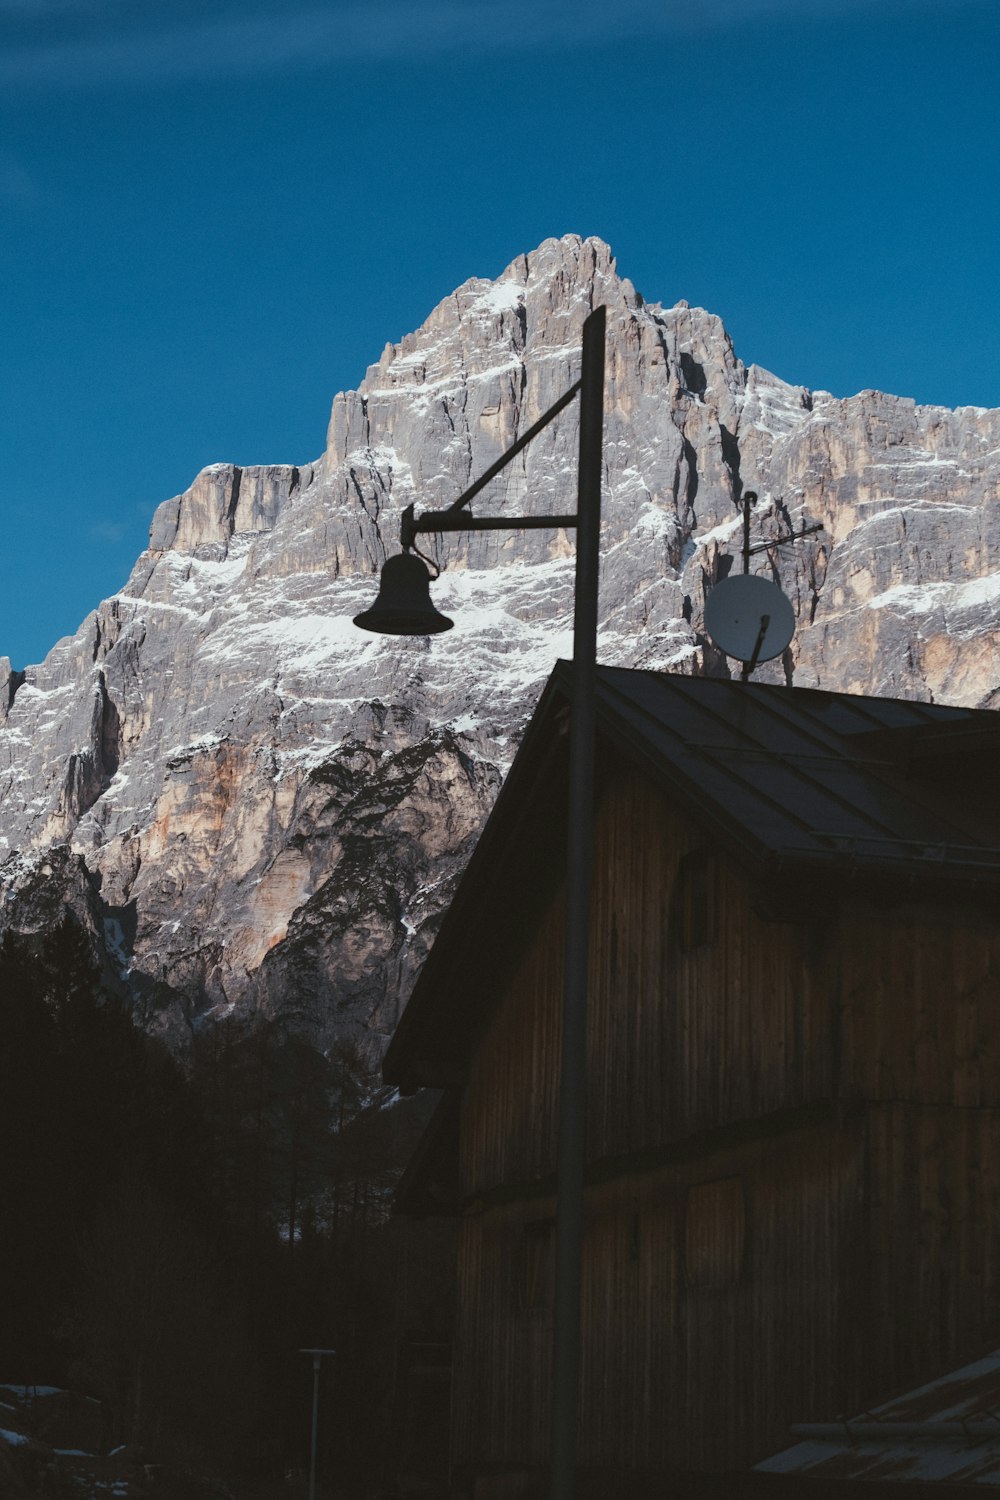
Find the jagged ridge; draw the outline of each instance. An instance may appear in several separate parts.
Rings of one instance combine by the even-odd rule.
[[[792,386],[737,358],[720,320],[701,309],[647,303],[618,272],[605,244],[566,235],[513,262],[495,282],[474,278],[439,305],[419,330],[387,348],[356,391],[335,396],[325,453],[306,467],[213,465],[154,514],[149,543],[126,586],[23,676],[0,658],[0,846],[5,922],[25,922],[25,878],[52,846],[70,846],[115,937],[109,950],[153,1026],[182,1042],[191,1023],[236,1007],[290,1008],[321,1042],[349,1027],[377,1053],[554,658],[571,652],[573,542],[540,531],[448,538],[435,599],[458,623],[434,642],[364,638],[349,621],[370,597],[372,575],[396,544],[403,505],[446,505],[576,378],[582,318],[600,301],[609,307],[600,647],[603,661],[693,672],[729,670],[701,634],[703,601],[739,543],[736,502],[745,487],[759,492],[754,534],[775,537],[791,523],[822,521],[823,533],[755,561],[783,584],[799,620],[791,651],[761,674],[806,685],[979,704],[995,702],[1000,580],[1000,412],[927,408],[870,390],[846,400]],[[482,495],[482,508],[506,514],[564,508],[575,489],[576,424],[572,406]]]

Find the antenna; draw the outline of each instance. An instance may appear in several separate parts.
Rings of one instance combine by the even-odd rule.
[[[791,641],[795,627],[794,611],[787,597],[777,584],[749,573],[750,555],[791,542],[823,529],[822,523],[814,523],[798,531],[753,545],[750,541],[750,513],[758,498],[756,491],[747,490],[740,501],[743,514],[742,574],[728,577],[715,585],[706,601],[704,616],[706,632],[725,654],[742,662],[741,679],[746,682],[758,663],[781,655]]]
[[[756,492],[749,490],[744,493],[740,503],[743,513],[743,537],[742,554],[744,575],[749,574],[749,557],[755,553],[768,550],[772,547],[796,541],[810,534],[824,529],[822,523],[814,523],[797,532],[791,532],[786,535],[763,541],[754,545],[750,545],[750,512],[757,502],[758,496]]]

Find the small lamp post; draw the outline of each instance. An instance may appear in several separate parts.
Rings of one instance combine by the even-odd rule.
[[[319,1387],[321,1361],[324,1356],[334,1356],[337,1350],[325,1348],[305,1348],[298,1352],[312,1356],[313,1380],[310,1461],[308,1500],[315,1500],[317,1449]]]
[[[550,1464],[552,1500],[572,1500],[575,1482],[580,1342],[585,1136],[587,975],[591,879],[599,545],[603,451],[603,414],[606,308],[594,308],[583,324],[581,377],[448,509],[416,515],[411,504],[400,517],[403,553],[385,561],[377,601],[353,620],[361,628],[389,634],[424,635],[444,632],[454,623],[436,610],[429,596],[430,575],[413,548],[417,535],[461,531],[540,528],[577,530],[567,853],[567,910],[557,1172],[556,1274]],[[505,518],[473,518],[466,509],[470,501],[580,393],[578,509],[574,514]]]

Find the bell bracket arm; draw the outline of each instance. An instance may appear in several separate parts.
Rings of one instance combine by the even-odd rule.
[[[416,519],[413,504],[405,508],[401,517],[401,544],[404,550],[411,550],[417,534],[453,531],[550,528],[562,528],[576,526],[576,516],[550,516],[477,519],[463,513],[465,506],[565,408],[581,389],[582,381],[577,379],[564,393],[532,426],[528,428],[504,454],[485,470],[483,474],[448,507],[442,511],[424,512]]]
[[[579,524],[577,514],[562,514],[504,517],[477,517],[449,511],[426,512],[417,517],[413,513],[414,509],[410,504],[401,514],[401,544],[404,550],[412,550],[416,535],[473,531],[540,529],[573,529]]]

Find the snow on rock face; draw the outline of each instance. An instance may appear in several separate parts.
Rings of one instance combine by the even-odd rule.
[[[149,544],[124,588],[24,675],[0,658],[0,919],[23,926],[37,909],[37,857],[53,846],[67,846],[60,869],[92,883],[93,916],[149,1025],[178,1041],[204,1016],[254,1008],[285,1013],[323,1043],[347,1028],[378,1053],[554,660],[572,653],[573,538],[557,531],[491,532],[427,542],[444,569],[433,596],[456,628],[430,640],[368,636],[350,618],[371,602],[378,567],[398,546],[400,511],[447,505],[577,378],[582,322],[593,305],[608,305],[600,650],[604,662],[692,672],[729,670],[701,633],[705,597],[739,549],[738,496],[755,489],[754,541],[819,520],[825,530],[794,546],[756,555],[754,568],[781,581],[799,620],[791,651],[758,675],[805,685],[977,704],[995,702],[1000,606],[1000,412],[971,408],[951,412],[868,391],[843,402],[741,364],[719,319],[700,309],[644,303],[600,241],[567,236],[518,259],[495,281],[469,280],[369,369],[358,390],[335,396],[324,454],[306,467],[213,465],[154,513]],[[476,512],[512,515],[575,509],[577,418],[572,404],[476,500]]]

